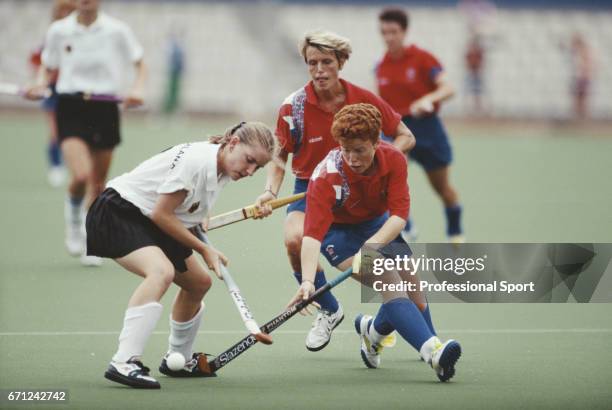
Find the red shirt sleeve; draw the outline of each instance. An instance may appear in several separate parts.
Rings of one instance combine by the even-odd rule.
[[[35,51],[33,51],[30,55],[29,62],[31,66],[35,69],[37,69],[41,66],[42,62],[41,60],[42,48],[40,48]]]
[[[393,150],[388,159],[390,165],[391,171],[389,175],[388,190],[388,205],[390,216],[395,215],[406,220],[408,219],[410,204],[410,198],[409,189],[407,181],[408,172],[407,169],[407,161],[404,155],[399,151]]]
[[[276,131],[275,133],[279,142],[280,147],[285,151],[289,153],[294,153],[294,144],[293,139],[290,132],[290,122],[292,122],[292,106],[289,104],[284,104],[280,107],[277,122]]]
[[[331,184],[323,178],[317,178],[313,180],[310,180],[307,192],[304,228],[304,235],[322,242],[330,227],[333,221],[333,208],[335,204],[335,192]]]
[[[435,79],[438,74],[444,70],[442,65],[436,57],[432,54],[422,49],[422,63],[428,74],[428,79],[433,87],[435,84]]]
[[[382,115],[382,130],[384,134],[390,136],[394,136],[397,130],[398,125],[401,120],[401,116],[386,102],[379,97],[371,93],[368,93],[369,104],[370,103],[378,108]]]

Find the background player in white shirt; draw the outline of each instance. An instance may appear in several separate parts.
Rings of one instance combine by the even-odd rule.
[[[125,107],[134,107],[143,104],[142,90],[145,74],[145,66],[143,62],[143,50],[131,30],[126,24],[99,11],[99,0],[78,0],[75,12],[51,25],[47,33],[41,59],[47,75],[27,92],[32,95],[41,94],[41,89],[48,86],[49,79],[57,77],[56,89],[59,96],[56,109],[58,136],[63,156],[71,174],[65,211],[66,225],[66,246],[70,254],[82,257],[82,262],[87,265],[97,265],[102,261],[98,258],[84,256],[85,238],[83,226],[83,210],[103,189],[112,158],[113,149],[120,143],[120,119],[117,98],[123,91],[124,76],[130,69],[136,69],[133,85],[122,99]],[[85,194],[89,192],[89,201],[84,201]]]
[[[175,146],[145,161],[133,170],[110,181],[106,189],[93,203],[87,215],[87,250],[90,255],[112,258],[127,270],[144,278],[130,298],[119,340],[119,347],[104,376],[113,381],[134,387],[159,388],[159,383],[149,375],[149,370],[140,361],[146,342],[154,329],[162,311],[160,300],[173,281],[181,288],[174,301],[172,310],[168,353],[179,352],[188,360],[183,370],[173,371],[168,368],[164,356],[159,371],[169,376],[180,377],[202,377],[208,375],[197,370],[197,359],[203,353],[193,353],[192,348],[200,323],[204,306],[202,300],[211,285],[211,280],[193,251],[201,254],[209,268],[221,277],[219,263],[227,263],[226,257],[211,246],[205,244],[189,231],[205,219],[224,185],[228,182],[252,175],[271,160],[276,150],[276,141],[271,131],[262,123],[243,123],[227,131],[224,136],[213,137],[207,142],[195,142]]]

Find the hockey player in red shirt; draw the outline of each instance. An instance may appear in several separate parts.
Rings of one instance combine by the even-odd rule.
[[[313,172],[307,191],[304,233],[301,252],[302,282],[290,305],[308,297],[315,291],[315,281],[319,252],[323,253],[329,263],[343,271],[352,265],[354,256],[365,245],[372,246],[381,250],[391,243],[395,245],[394,249],[403,248],[404,255],[410,255],[411,251],[400,235],[408,217],[410,201],[407,179],[407,164],[403,153],[388,143],[380,140],[380,134],[382,117],[377,108],[369,104],[346,105],[334,117],[331,134],[341,147],[332,150]],[[451,339],[444,343],[439,340],[415,303],[408,296],[406,292],[382,292],[384,302],[375,318],[359,314],[355,320],[355,328],[361,339],[361,355],[366,367],[375,368],[379,366],[383,339],[395,330],[412,346],[419,352],[424,361],[430,364],[441,381],[448,381],[455,373],[455,365],[462,351],[459,343]],[[367,282],[368,278],[362,274],[358,279]],[[424,296],[420,295],[421,300],[416,303],[423,303]]]

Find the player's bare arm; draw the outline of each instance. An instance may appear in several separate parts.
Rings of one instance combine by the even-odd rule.
[[[437,87],[433,92],[429,94],[433,100],[432,103],[437,103],[445,101],[449,99],[454,96],[455,90],[448,77],[448,74],[444,71],[439,72],[434,81]]]
[[[306,300],[315,290],[314,282],[318,263],[318,257],[321,245],[321,242],[309,236],[305,236],[302,241],[301,256],[302,278],[302,282],[296,293],[287,305],[291,306],[303,300]],[[309,314],[312,313],[307,309],[304,310]]]
[[[141,106],[144,102],[143,91],[147,73],[147,69],[146,65],[142,59],[134,63],[135,71],[135,77],[134,82],[125,99],[124,103],[127,108],[131,108]]]
[[[391,215],[389,218],[377,232],[364,243],[369,244],[387,244],[397,237],[405,226],[406,220],[396,215]]]
[[[452,84],[451,84],[445,71],[441,71],[436,76],[434,80],[436,87],[433,91],[423,96],[414,102],[411,106],[411,112],[417,117],[429,114],[434,111],[434,104],[443,102],[451,98],[456,93]]]
[[[278,198],[278,194],[282,185],[285,173],[285,166],[288,158],[288,154],[285,150],[281,149],[278,155],[278,159],[275,161],[270,161],[268,165],[266,182],[264,192],[256,199],[255,204],[258,208],[258,215],[254,216],[254,219],[259,219],[269,216],[272,212],[272,207],[269,205],[265,205],[265,203]]]
[[[23,95],[24,98],[31,100],[38,100],[45,97],[45,96],[48,91],[49,84],[56,80],[58,75],[58,69],[48,69],[41,65],[37,73],[34,84],[25,88]]]
[[[214,271],[218,278],[222,277],[219,262],[227,266],[228,261],[224,254],[212,247],[203,243],[186,228],[176,216],[175,209],[185,200],[187,193],[184,189],[170,194],[161,194],[151,215],[151,219],[157,226],[182,244],[192,249],[201,254],[210,269]]]
[[[393,141],[393,145],[400,150],[405,153],[411,151],[414,147],[416,143],[416,139],[414,135],[410,130],[401,120],[398,124],[396,132]]]

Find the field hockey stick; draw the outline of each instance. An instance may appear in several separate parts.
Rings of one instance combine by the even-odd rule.
[[[62,94],[65,97],[87,101],[112,102],[119,103],[123,102],[123,98],[112,95],[83,93],[78,93],[74,94]],[[0,82],[0,94],[13,96],[26,97],[26,92],[23,87],[18,86],[17,84]],[[45,89],[45,91],[42,95],[38,96],[41,99],[50,97],[52,93],[50,89]]]
[[[251,205],[246,207],[215,216],[210,219],[208,226],[208,230],[212,230],[247,219],[253,218],[258,215],[258,213],[256,205]],[[274,209],[290,204],[304,198],[305,193],[301,193],[290,196],[273,200],[265,203],[268,204]]]
[[[106,102],[121,103],[123,102],[123,98],[113,95],[103,94],[81,93],[77,93],[73,94],[62,94],[62,97],[65,97],[73,99],[77,99],[85,101]]]
[[[249,331],[256,340],[268,345],[274,343],[271,337],[261,331],[259,326],[256,321],[238,287],[226,267],[221,262],[220,265],[221,274],[224,282],[232,299],[238,310],[247,330]],[[206,244],[212,246],[210,241],[199,225],[194,230],[199,239]]]
[[[307,299],[301,301],[285,310],[285,311],[268,322],[260,328],[261,332],[268,334],[272,332],[283,324],[314,301],[314,299],[320,296],[350,277],[353,272],[353,267],[346,270],[317,290]],[[198,359],[198,368],[203,372],[209,374],[213,374],[218,370],[223,367],[257,343],[258,340],[252,334],[247,336],[217,356],[208,360],[205,355],[200,355]],[[352,265],[356,268],[358,264]]]
[[[26,97],[26,92],[23,87],[21,87],[16,84],[10,83],[0,82],[0,94],[7,95],[11,96]],[[51,95],[51,91],[47,88],[44,93],[38,97],[41,99],[46,98]]]

